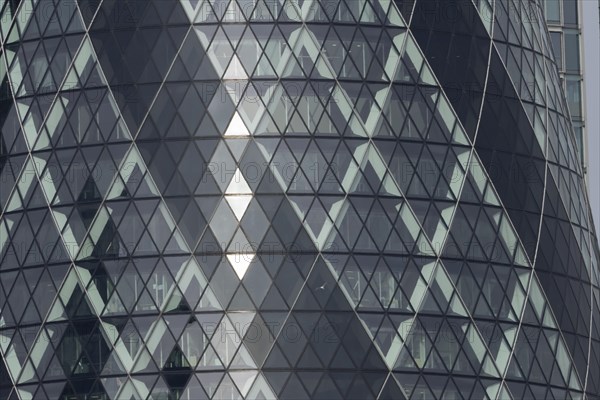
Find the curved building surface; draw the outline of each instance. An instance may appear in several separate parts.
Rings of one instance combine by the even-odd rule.
[[[0,108],[0,398],[9,400],[254,399],[597,399],[600,393],[600,307],[598,249],[569,114],[538,2],[510,0],[443,1],[327,0],[14,0],[1,1]]]

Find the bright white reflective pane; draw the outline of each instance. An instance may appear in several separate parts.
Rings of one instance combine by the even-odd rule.
[[[241,281],[244,276],[249,267],[250,264],[254,258],[255,254],[245,253],[240,253],[236,254],[228,254],[227,258]]]
[[[226,195],[234,195],[239,194],[248,195],[252,194],[252,192],[244,177],[239,169],[237,169],[228,187],[225,192]]]

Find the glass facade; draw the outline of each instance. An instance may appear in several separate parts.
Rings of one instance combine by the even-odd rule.
[[[118,400],[281,399],[599,399],[600,390],[600,328],[599,253],[577,147],[577,131],[570,122],[579,82],[562,87],[555,58],[556,34],[548,35],[542,4],[533,1],[373,0],[0,0],[0,79],[0,399]],[[572,18],[565,1],[547,1],[556,18]]]
[[[583,88],[584,75],[583,66],[582,42],[581,5],[580,1],[574,0],[541,0],[545,10],[545,17],[550,33],[552,45],[561,78],[562,83],[567,93],[568,103],[572,123],[576,133],[576,137],[580,160],[583,166],[586,175],[590,156],[587,148],[588,134],[597,134],[587,131],[585,121],[585,96]]]

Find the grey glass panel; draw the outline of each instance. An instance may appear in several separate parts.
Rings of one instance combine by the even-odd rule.
[[[560,0],[545,0],[544,3],[545,7],[546,19],[551,22],[561,23],[560,22]]]
[[[582,164],[583,163],[586,157],[585,152],[586,147],[585,146],[585,141],[583,127],[581,126],[575,126],[574,129],[577,142],[577,145]]]
[[[550,31],[550,36],[552,43],[553,50],[556,62],[558,65],[560,70],[562,70],[563,66],[562,57],[563,57],[562,46],[562,33],[560,32],[556,32],[552,31],[551,33]]]
[[[566,82],[567,98],[570,112],[572,117],[581,117],[581,83],[578,78],[572,79],[567,78]]]
[[[580,60],[580,45],[579,34],[571,32],[565,32],[564,39],[565,43],[564,47],[565,61],[565,67],[568,72],[574,72],[579,71],[581,67]]]
[[[578,6],[579,4],[577,0],[563,0],[563,13],[564,23],[567,24],[574,25],[578,24]]]

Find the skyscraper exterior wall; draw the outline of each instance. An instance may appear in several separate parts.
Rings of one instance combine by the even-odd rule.
[[[587,173],[588,161],[588,132],[585,126],[585,99],[582,43],[581,6],[578,0],[543,0],[545,12],[545,17],[550,33],[550,38],[560,74],[563,87],[566,93],[572,123],[575,131],[578,148],[582,164],[584,168],[584,173]]]
[[[600,305],[598,251],[575,135],[540,4],[534,1],[246,0],[14,0],[1,2],[0,107],[0,399],[114,400],[119,399],[599,399],[600,390]]]

